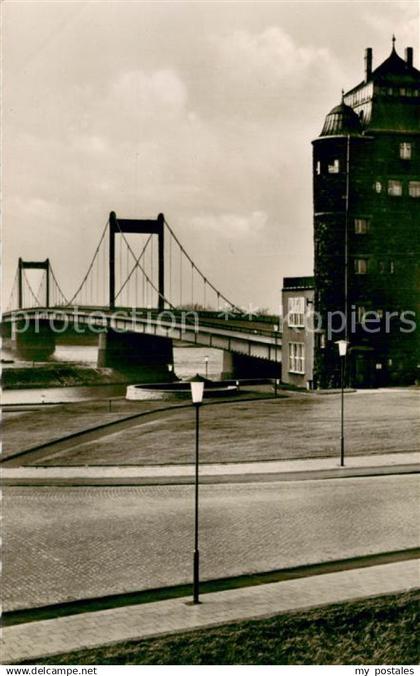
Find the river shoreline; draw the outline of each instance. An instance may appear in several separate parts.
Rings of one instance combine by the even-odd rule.
[[[157,373],[141,373],[137,370],[133,372],[122,372],[108,368],[98,368],[87,365],[47,363],[37,366],[10,367],[3,369],[2,378],[2,387],[4,391],[16,390],[50,388],[91,387],[109,385],[122,385],[138,383],[143,377],[147,376],[146,381],[156,382]]]

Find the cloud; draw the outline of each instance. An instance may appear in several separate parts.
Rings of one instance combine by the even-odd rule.
[[[245,236],[259,236],[266,226],[268,218],[267,213],[260,211],[255,211],[248,214],[220,213],[222,214],[209,214],[192,218],[192,226],[206,232],[218,233],[224,238],[230,239]]]
[[[316,47],[310,44],[299,44],[279,26],[271,26],[260,32],[253,32],[249,30],[237,30],[213,40],[218,63],[215,73],[225,97],[220,90],[219,100],[225,103],[234,117],[245,117],[258,115],[259,119],[272,118],[301,118],[308,115],[308,103],[322,96],[328,90],[342,80],[342,69],[328,49],[324,47]]]
[[[169,69],[147,73],[141,70],[131,71],[123,73],[111,86],[108,103],[113,106],[118,105],[121,114],[135,115],[142,119],[152,116],[172,118],[184,114],[187,101],[187,90],[185,84],[177,73]]]

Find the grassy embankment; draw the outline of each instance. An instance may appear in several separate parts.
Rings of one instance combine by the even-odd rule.
[[[269,619],[236,623],[217,628],[203,630],[152,639],[120,643],[111,646],[79,651],[42,659],[37,663],[64,664],[240,664],[413,664],[418,662],[419,648],[415,628],[418,623],[419,595],[417,591],[398,595],[345,603],[302,612],[285,614]]]
[[[150,369],[143,374],[139,369],[134,370],[120,371],[108,368],[99,368],[77,364],[43,363],[39,365],[5,368],[2,374],[2,385],[4,389],[14,389],[83,386],[89,386],[132,383],[142,381],[144,375],[151,383],[162,376]]]

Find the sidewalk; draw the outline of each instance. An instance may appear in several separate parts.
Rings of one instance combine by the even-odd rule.
[[[420,472],[420,452],[404,452],[372,455],[350,456],[345,459],[345,467],[340,467],[338,458],[327,458],[237,463],[200,464],[200,479],[207,483],[246,481],[303,480],[411,473]],[[119,482],[130,484],[156,484],[189,483],[194,480],[195,465],[183,465],[107,466],[56,466],[52,467],[30,466],[3,468],[1,473],[4,485],[64,484],[68,483],[85,485],[91,483],[104,485]]]
[[[202,594],[200,606],[185,605],[189,598],[181,598],[70,616],[11,626],[3,629],[2,663],[13,664],[21,660],[29,661],[51,655],[118,642],[211,627],[237,621],[263,618],[290,611],[373,596],[402,592],[419,587],[419,560],[412,560],[334,573],[219,592]]]

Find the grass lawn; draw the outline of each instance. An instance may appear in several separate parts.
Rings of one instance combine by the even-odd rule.
[[[75,652],[40,660],[38,664],[182,664],[255,664],[259,665],[278,664],[417,664],[419,656],[419,645],[415,629],[418,623],[419,595],[417,591],[404,594],[341,604],[298,613],[280,615],[270,619],[237,623],[216,628],[139,641],[130,641],[111,646]]]
[[[339,439],[340,398],[338,394],[328,395],[300,395],[261,401],[232,401],[228,404],[204,406],[201,414],[200,433],[202,462],[262,461],[276,459],[309,458],[332,456],[337,455]],[[54,465],[58,464],[69,465],[102,464],[107,465],[185,463],[191,462],[194,439],[194,427],[191,406],[184,411],[168,414],[162,413],[158,421],[145,418],[129,429],[90,441],[76,446],[48,459],[44,457],[38,464]],[[407,389],[399,392],[351,393],[346,398],[346,415],[347,454],[351,455],[409,451],[418,450],[418,418],[419,392]],[[8,441],[8,430],[5,429],[5,446]]]

